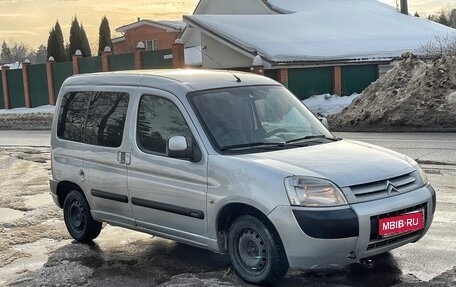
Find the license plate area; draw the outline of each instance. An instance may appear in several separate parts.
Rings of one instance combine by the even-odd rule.
[[[378,219],[378,235],[382,238],[386,238],[407,233],[416,231],[424,228],[424,210],[420,210],[412,212]]]

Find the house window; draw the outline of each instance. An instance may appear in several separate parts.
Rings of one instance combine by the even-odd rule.
[[[147,40],[145,41],[146,47],[146,51],[151,51],[158,50],[158,40],[154,39],[155,40]]]

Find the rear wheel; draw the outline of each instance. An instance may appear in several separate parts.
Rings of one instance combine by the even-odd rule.
[[[233,267],[238,275],[246,281],[255,284],[269,284],[273,283],[282,277],[287,272],[289,265],[280,239],[277,233],[270,224],[250,215],[244,215],[235,220],[231,226],[228,233],[228,251]]]
[[[99,235],[101,231],[102,223],[94,220],[90,212],[90,208],[88,203],[82,193],[76,190],[74,190],[69,193],[65,199],[63,208],[64,214],[64,219],[67,229],[72,237],[76,240],[82,243],[86,243],[90,242],[94,239]]]

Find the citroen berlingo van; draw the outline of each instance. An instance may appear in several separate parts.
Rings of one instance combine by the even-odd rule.
[[[56,204],[62,208],[66,227],[73,238],[86,244],[98,236],[104,222],[222,253],[227,253],[237,274],[246,281],[256,284],[269,284],[283,276],[289,268],[310,269],[336,268],[420,240],[431,225],[436,204],[435,193],[423,171],[414,160],[404,155],[370,144],[337,138],[326,129],[303,104],[282,85],[268,78],[249,73],[200,70],[144,70],[71,76],[65,81],[60,91],[52,127],[51,149],[52,165],[51,193]]]

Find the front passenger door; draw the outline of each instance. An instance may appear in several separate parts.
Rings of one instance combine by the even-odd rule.
[[[128,183],[134,215],[138,226],[166,234],[170,238],[177,237],[204,244],[207,233],[206,203],[207,181],[207,158],[204,154],[199,162],[191,162],[187,160],[166,157],[166,140],[170,137],[176,135],[185,136],[189,146],[195,145],[202,146],[199,142],[194,142],[196,132],[183,106],[174,96],[160,92],[150,91],[142,94],[137,105],[135,134],[129,137],[136,140],[130,147],[132,164],[128,168]]]

